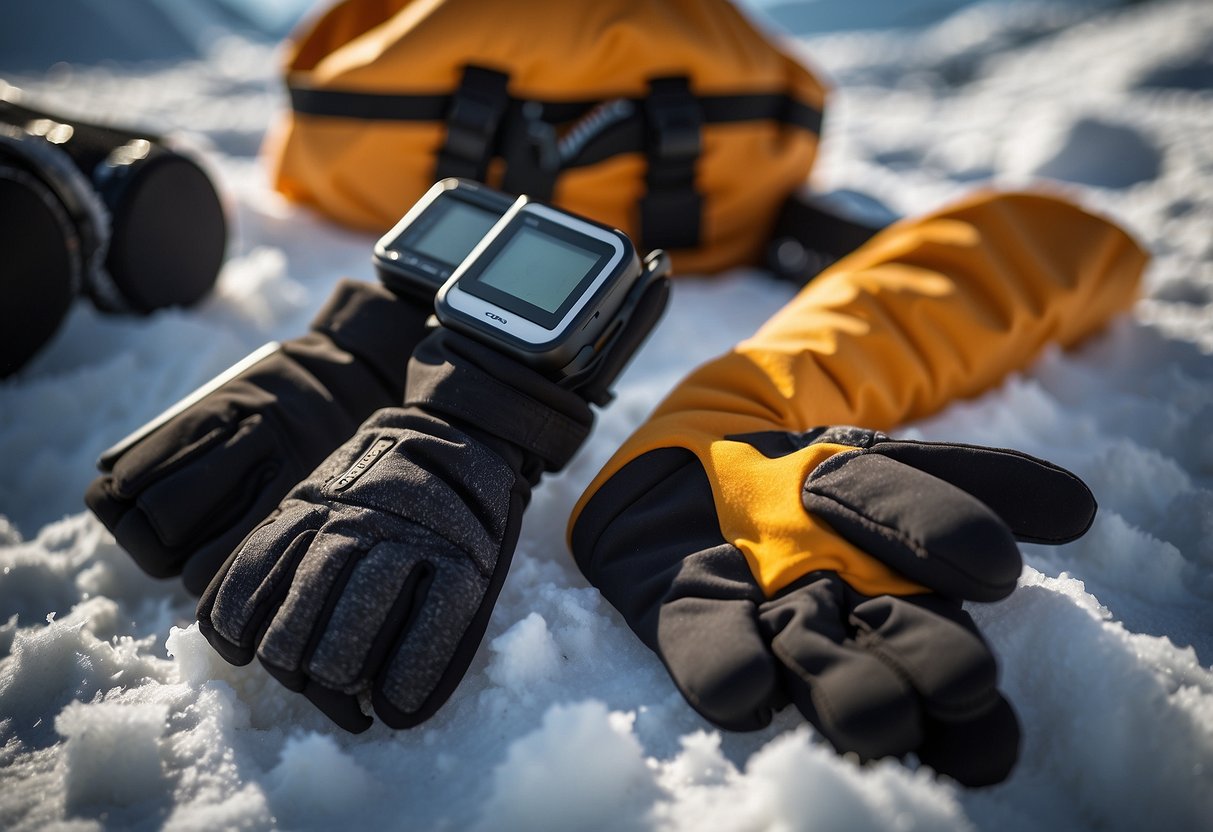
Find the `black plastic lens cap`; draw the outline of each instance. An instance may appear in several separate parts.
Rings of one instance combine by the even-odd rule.
[[[23,171],[0,166],[0,377],[9,376],[21,367],[54,335],[68,311],[76,291],[73,278],[77,241],[67,222],[67,218],[49,188]]]
[[[136,311],[147,312],[167,306],[188,306],[200,300],[212,289],[225,255],[226,223],[220,199],[210,179],[193,161],[175,154],[157,155],[134,164],[121,174],[122,182],[108,202],[112,215],[111,239],[105,267],[124,297]]]

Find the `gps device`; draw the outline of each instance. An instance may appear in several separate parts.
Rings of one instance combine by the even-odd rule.
[[[467,179],[447,178],[436,183],[389,232],[376,242],[372,259],[381,282],[394,293],[429,301],[471,251],[514,204],[525,197],[516,198]]]
[[[622,232],[543,204],[521,201],[513,205],[440,289],[435,301],[436,316],[442,324],[492,346],[552,378],[573,378],[594,364],[623,327],[650,277],[663,277],[668,268],[662,255],[660,268],[641,262],[630,240]]]

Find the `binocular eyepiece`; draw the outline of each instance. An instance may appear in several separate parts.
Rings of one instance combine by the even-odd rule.
[[[84,295],[105,312],[143,314],[167,306],[190,306],[211,291],[224,257],[227,229],[220,198],[208,176],[192,158],[151,133],[85,122],[32,107],[17,89],[0,82],[0,292],[0,379],[19,369],[55,333],[75,297]]]

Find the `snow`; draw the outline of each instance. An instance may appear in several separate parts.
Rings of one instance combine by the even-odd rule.
[[[0,769],[0,827],[8,829],[627,829],[694,830],[1213,829],[1213,335],[1213,16],[1207,1],[860,4],[820,0],[801,4],[761,3],[767,18],[793,28],[806,54],[838,82],[814,185],[869,193],[903,214],[928,210],[990,178],[1013,186],[1043,175],[1068,181],[1075,198],[1124,222],[1154,253],[1144,297],[1130,314],[1072,353],[1054,350],[994,391],[903,429],[899,435],[1013,446],[1073,468],[1092,486],[1102,509],[1089,535],[1063,549],[1027,546],[1021,586],[1005,603],[969,606],[1001,661],[1003,687],[1024,722],[1023,756],[1011,780],[996,788],[969,792],[908,761],[859,766],[834,752],[788,710],[761,733],[720,733],[683,703],[659,663],[579,574],[564,548],[564,520],[585,483],[666,390],[691,367],[745,337],[792,293],[753,270],[678,282],[668,317],[626,376],[591,440],[565,472],[541,485],[525,521],[519,551],[480,652],[447,706],[419,729],[346,735],[257,667],[232,668],[215,655],[192,623],[193,601],[173,583],[145,578],[81,504],[100,450],[265,341],[299,334],[340,275],[371,279],[371,236],[341,229],[284,203],[269,190],[255,153],[270,115],[285,104],[265,35],[203,39],[173,55],[31,69],[35,48],[0,55],[10,80],[67,109],[191,133],[230,200],[236,234],[216,292],[197,308],[134,319],[105,316],[80,302],[52,343],[18,376],[0,384]],[[160,1],[160,8],[202,14],[209,5]],[[267,7],[277,26],[298,0]],[[228,20],[238,4],[225,0],[208,20]]]

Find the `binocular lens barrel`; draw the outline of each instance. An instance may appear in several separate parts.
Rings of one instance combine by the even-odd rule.
[[[221,200],[210,178],[194,160],[154,134],[79,121],[32,107],[0,81],[0,185],[0,327],[0,378],[18,369],[54,333],[75,296],[84,292],[98,308],[108,312],[147,313],[163,307],[193,305],[212,289],[225,255],[227,226]]]

